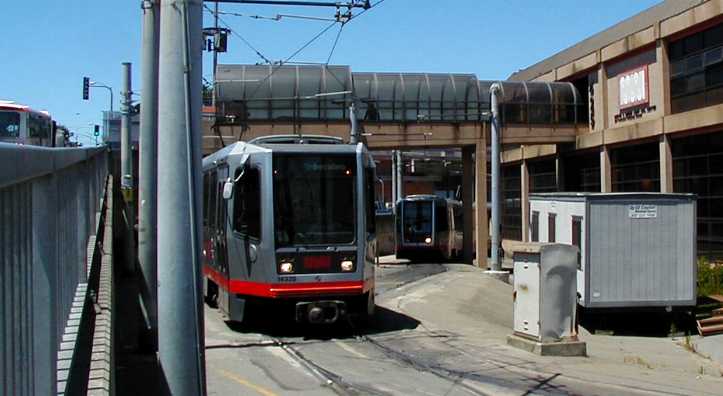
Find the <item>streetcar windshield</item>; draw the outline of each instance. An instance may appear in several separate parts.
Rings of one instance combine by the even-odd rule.
[[[20,128],[20,114],[16,112],[4,111],[0,111],[0,137],[18,137]]]
[[[279,154],[274,156],[274,186],[275,238],[277,247],[297,245],[346,244],[354,242],[355,230],[355,206],[354,197],[355,187],[356,163],[354,155],[339,155]]]
[[[432,227],[432,206],[433,202],[429,201],[408,201],[403,203],[403,211],[404,227],[403,229],[405,242],[423,242],[427,237],[431,237]]]

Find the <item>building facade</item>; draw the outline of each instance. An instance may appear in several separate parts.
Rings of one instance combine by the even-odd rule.
[[[697,234],[699,255],[723,258],[723,0],[668,0],[509,77],[510,81],[571,82],[587,106],[587,128],[578,128],[574,143],[506,147],[503,153],[503,237],[516,240],[527,239],[529,224],[528,193],[558,191],[589,191],[612,192],[640,191],[681,192],[697,194]]]

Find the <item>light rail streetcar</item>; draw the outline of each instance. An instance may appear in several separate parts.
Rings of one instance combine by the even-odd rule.
[[[244,322],[250,306],[272,304],[277,308],[288,308],[297,321],[308,323],[332,323],[351,314],[367,320],[374,313],[374,266],[377,255],[374,202],[376,176],[374,162],[364,145],[343,144],[340,139],[309,136],[272,136],[230,145],[203,159],[204,209],[204,241],[203,252],[204,294],[207,302],[216,303],[221,311],[232,321]]]
[[[459,257],[462,253],[463,233],[462,206],[460,202],[431,195],[411,195],[397,201],[395,209],[395,241],[397,258],[416,260],[429,257],[430,255],[447,260]]]

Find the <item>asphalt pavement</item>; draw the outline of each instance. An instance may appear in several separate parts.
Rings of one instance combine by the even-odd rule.
[[[633,394],[710,395],[723,394],[723,379],[718,365],[691,352],[674,340],[667,338],[596,336],[585,332],[582,337],[588,344],[589,358],[558,358],[537,356],[506,346],[504,339],[512,331],[511,286],[485,276],[482,271],[469,265],[410,264],[387,257],[377,266],[377,313],[369,327],[361,327],[350,321],[328,326],[305,326],[294,323],[292,318],[277,318],[266,312],[258,313],[252,322],[241,325],[225,322],[217,310],[206,307],[206,356],[208,395],[503,395],[558,394],[610,395]]]

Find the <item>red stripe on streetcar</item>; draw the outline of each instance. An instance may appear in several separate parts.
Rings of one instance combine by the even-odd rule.
[[[220,287],[231,293],[238,294],[272,298],[301,296],[322,294],[335,295],[361,294],[369,290],[373,287],[373,281],[340,281],[318,282],[294,283],[265,283],[230,279],[223,274],[206,265],[203,272],[208,276]]]

